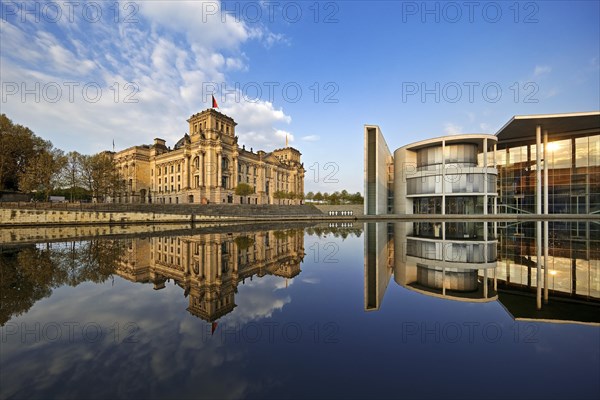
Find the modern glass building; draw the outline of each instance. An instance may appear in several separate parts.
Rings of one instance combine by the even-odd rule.
[[[591,214],[600,212],[600,111],[579,113],[515,116],[494,135],[453,135],[418,142],[402,147],[391,153],[379,128],[374,125],[365,125],[365,215],[397,214],[491,214],[495,213],[574,214]]]

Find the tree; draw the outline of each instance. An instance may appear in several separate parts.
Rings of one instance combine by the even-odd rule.
[[[350,200],[352,204],[362,204],[364,203],[364,199],[360,192],[356,192],[355,194],[351,195],[351,196]]]
[[[235,189],[235,194],[241,196],[245,196],[250,195],[254,193],[254,187],[253,187],[246,183],[239,183]]]
[[[42,192],[47,202],[50,192],[58,186],[60,181],[60,174],[66,162],[66,159],[63,152],[58,149],[50,149],[42,151],[32,159],[28,161],[24,171],[19,176],[19,187],[22,191],[29,192],[35,191]]]
[[[340,194],[340,199],[342,203],[345,203],[349,202],[349,194],[347,190],[342,190]]]
[[[320,193],[322,192],[318,192],[314,195],[313,199],[319,202],[324,200],[322,199],[324,199],[322,194]]]
[[[35,135],[29,128],[14,123],[4,114],[0,114],[0,190],[24,190],[18,186],[20,181],[26,169],[29,162],[34,160],[42,151],[50,151],[52,147],[51,143]]]
[[[82,173],[82,168],[83,156],[75,151],[71,151],[66,156],[66,160],[65,165],[61,173],[61,180],[62,186],[69,188],[70,196],[70,201],[74,200],[75,191],[77,190],[77,187],[81,187],[83,184]]]
[[[274,198],[279,200],[284,199],[286,198],[287,194],[285,191],[275,191],[273,194],[273,196]]]
[[[82,180],[85,188],[91,192],[92,196],[95,201],[102,201],[106,200],[107,196],[115,197],[117,193],[124,191],[125,187],[125,183],[118,173],[112,157],[109,153],[104,152],[89,156],[82,156]]]
[[[311,191],[310,191],[305,195],[307,196],[305,196],[307,200],[313,200],[314,196],[314,193]]]
[[[336,205],[340,203],[340,196],[339,192],[336,191],[330,195],[328,199],[330,205],[331,204]]]

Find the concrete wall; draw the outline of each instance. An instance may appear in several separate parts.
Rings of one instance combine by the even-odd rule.
[[[368,215],[379,215],[388,213],[388,183],[389,175],[387,166],[393,162],[392,155],[378,126],[366,125],[364,133],[364,192],[365,194],[364,213]]]
[[[360,204],[338,205],[324,205],[314,204],[315,207],[321,211],[326,215],[328,215],[330,211],[352,211],[354,216],[360,216],[364,215],[364,205]]]
[[[64,211],[42,210],[0,209],[0,225],[10,226],[11,225],[29,225],[38,224],[42,225],[55,224],[98,224],[141,223],[176,222],[184,222],[191,221],[191,215],[163,214],[149,212],[145,213],[137,212],[110,212],[88,211]]]
[[[0,245],[11,245],[44,241],[83,240],[99,236],[114,235],[134,235],[182,230],[190,227],[190,223],[184,223],[180,224],[154,224],[150,225],[146,224],[110,225],[106,224],[98,226],[90,225],[49,226],[17,227],[10,227],[0,228]]]
[[[394,206],[394,212],[397,214],[413,214],[412,203],[412,199],[407,198],[407,179],[416,173],[416,153],[407,150],[403,148],[399,148],[394,153]]]

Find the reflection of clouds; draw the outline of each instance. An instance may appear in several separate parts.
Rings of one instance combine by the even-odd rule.
[[[245,347],[223,342],[219,336],[211,337],[206,322],[189,315],[186,309],[188,305],[180,287],[167,284],[166,288],[157,292],[149,285],[133,284],[116,277],[114,289],[109,282],[100,285],[84,284],[77,287],[62,287],[23,317],[13,319],[11,323],[30,326],[52,322],[63,326],[62,339],[56,341],[42,340],[36,343],[20,344],[20,335],[11,336],[2,346],[2,382],[1,397],[60,397],[88,397],[106,398],[116,393],[118,397],[166,397],[177,393],[178,397],[240,398],[259,388],[256,383],[251,383],[243,368],[246,351]],[[283,308],[291,299],[278,289],[281,278],[266,276],[240,288],[239,299],[241,303],[231,315],[240,325],[255,318],[270,317],[274,311]],[[101,326],[104,336],[94,343],[82,339],[81,326],[88,322],[94,322]],[[135,336],[137,343],[122,343],[127,333],[123,326],[129,321],[134,321],[140,329]],[[69,341],[64,322],[79,322],[73,341]],[[120,324],[120,340],[115,342],[113,327],[116,321]],[[22,360],[26,360],[27,366],[22,365]]]
[[[304,283],[311,284],[318,284],[320,283],[320,279],[316,278],[303,278],[300,280]]]
[[[236,296],[236,302],[237,306],[233,312],[223,317],[221,320],[229,325],[240,324],[240,325],[263,318],[270,318],[276,310],[281,310],[287,304],[291,302],[291,299],[284,290],[286,286],[285,278],[274,276],[266,276],[254,279],[238,286],[238,293]],[[293,279],[288,279],[287,284],[289,286],[293,283]]]

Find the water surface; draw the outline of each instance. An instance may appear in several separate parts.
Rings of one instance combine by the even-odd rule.
[[[1,398],[265,398],[335,397],[340,398],[598,398],[600,394],[600,297],[599,230],[595,223],[550,223],[549,300],[537,309],[535,223],[474,226],[466,229],[474,234],[467,238],[462,231],[403,222],[394,223],[256,227],[229,227],[94,238],[64,241],[57,235],[52,239],[3,243],[0,256],[2,278],[0,390]]]

